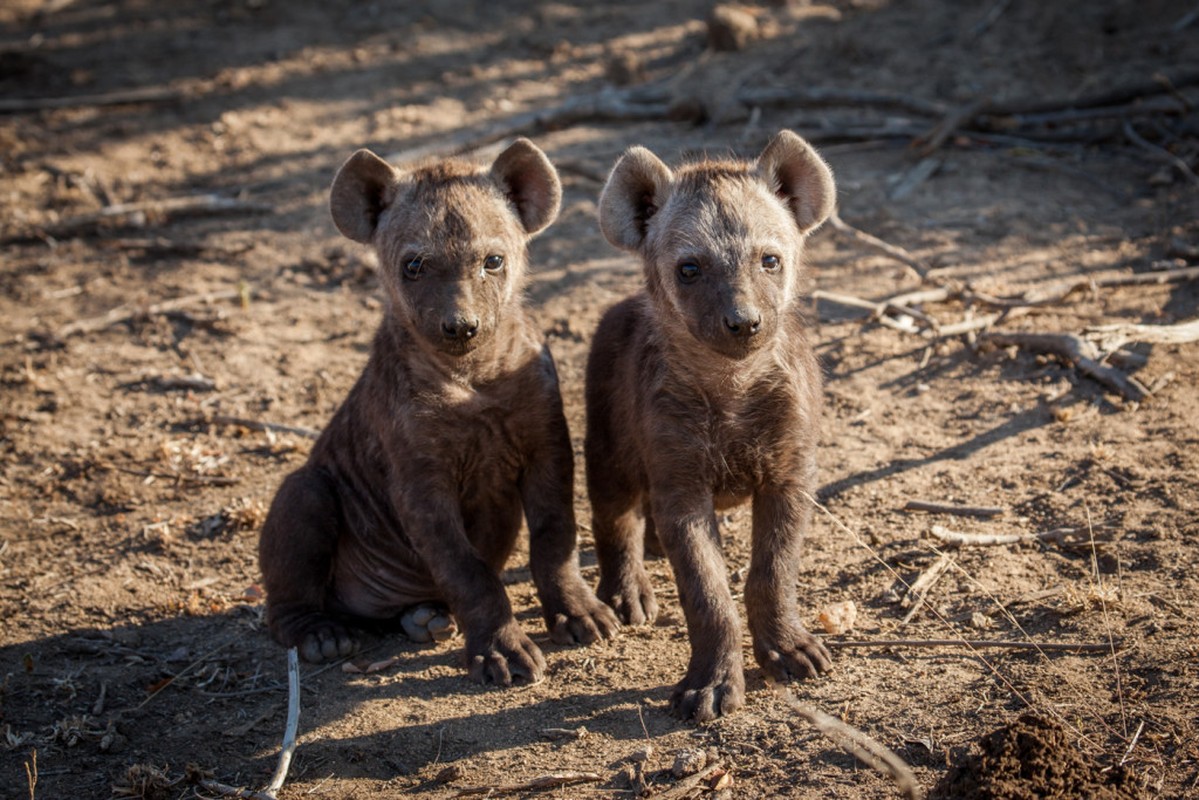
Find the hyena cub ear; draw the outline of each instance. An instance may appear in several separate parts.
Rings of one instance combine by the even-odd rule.
[[[376,230],[380,215],[395,198],[395,188],[399,180],[400,172],[369,150],[361,149],[356,152],[342,165],[334,179],[330,194],[330,207],[333,219],[338,230],[349,239],[362,243],[370,243]]]
[[[556,170],[543,152],[529,140],[522,137],[517,139],[495,159],[491,168],[491,175],[493,179],[516,209],[523,226],[529,235],[536,234],[551,224],[557,217],[561,202],[562,193],[560,181]]]
[[[664,204],[669,196],[674,176],[667,166],[650,151],[640,146],[634,146],[625,152],[613,168],[600,198],[599,215],[601,230],[610,243],[619,248],[636,252],[644,243],[650,219]]]
[[[757,168],[764,179],[786,204],[796,219],[801,233],[806,234],[821,225],[834,210],[836,198],[832,172],[828,165],[804,139],[789,130],[781,130],[767,145],[758,159]]]

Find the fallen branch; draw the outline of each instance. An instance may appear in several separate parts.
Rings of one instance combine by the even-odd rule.
[[[1145,139],[1135,130],[1130,120],[1126,118],[1123,123],[1123,131],[1131,142],[1147,152],[1156,159],[1172,165],[1180,172],[1194,185],[1199,185],[1199,178],[1186,161],[1170,152],[1166,149],[1152,143]]]
[[[1034,533],[969,533],[952,530],[939,525],[934,525],[929,532],[947,547],[979,546],[991,546],[1031,541],[1052,542],[1065,547],[1089,544],[1094,531],[1077,528],[1060,528]],[[1106,536],[1095,541],[1107,541],[1111,536]]]
[[[101,330],[141,317],[148,317],[160,315],[199,305],[206,305],[220,300],[240,299],[244,301],[250,294],[244,286],[237,289],[227,290],[190,295],[145,306],[122,305],[99,317],[80,320],[68,324],[59,329],[56,334],[59,339],[64,339],[79,333],[89,333]]]
[[[1073,367],[1080,373],[1092,379],[1129,401],[1140,401],[1149,396],[1148,390],[1137,381],[1114,367],[1100,362],[1097,348],[1090,342],[1075,334],[1061,333],[1013,333],[989,332],[982,335],[982,341],[1001,347],[1014,346],[1035,353],[1055,356]]]
[[[1076,280],[1057,283],[1038,291],[1029,291],[1013,301],[1025,305],[1045,305],[1060,302],[1075,292],[1086,289],[1168,284],[1191,281],[1199,279],[1199,266],[1179,269],[1160,270],[1099,278],[1084,277]]]
[[[261,203],[246,201],[215,194],[198,195],[159,199],[110,205],[95,212],[79,215],[39,229],[35,234],[20,234],[6,238],[5,242],[26,241],[33,239],[65,238],[89,232],[104,224],[129,224],[142,228],[151,220],[163,220],[178,216],[207,216],[228,214],[271,213],[274,207]]]
[[[948,639],[894,639],[872,640],[852,640],[838,641],[825,638],[822,643],[833,649],[845,648],[899,647],[922,648],[934,648],[965,647],[971,649],[1006,649],[1029,650],[1044,652],[1095,652],[1110,653],[1112,645],[1108,643],[1041,643],[1024,641]]]
[[[100,469],[111,469],[123,473],[147,479],[158,479],[171,481],[177,483],[185,483],[201,485],[222,486],[229,486],[236,485],[240,479],[234,477],[220,476],[190,475],[137,469],[114,464],[97,464]]]
[[[0,113],[15,113],[88,106],[96,107],[117,105],[166,102],[181,99],[182,94],[179,90],[160,87],[145,87],[141,88],[88,95],[80,95],[63,97],[7,98],[0,99]]]
[[[226,415],[214,415],[209,421],[213,424],[236,426],[259,431],[277,433],[288,433],[315,440],[319,438],[321,431],[303,427],[278,423],[268,422]]]
[[[454,796],[461,797],[484,795],[490,797],[502,794],[511,794],[549,789],[580,783],[590,783],[603,781],[603,777],[593,772],[566,771],[539,776],[523,783],[498,786],[489,786],[467,787],[458,791]]]
[[[790,709],[813,725],[817,730],[864,764],[878,772],[893,779],[901,792],[911,800],[921,800],[924,794],[911,769],[898,755],[863,732],[818,709],[799,703],[788,689],[768,680],[775,693]]]
[[[839,215],[835,209],[829,218],[829,222],[836,231],[848,235],[859,242],[888,256],[911,268],[917,277],[922,280],[926,278],[929,268],[927,264],[904,249],[890,244],[845,222]]]
[[[918,500],[909,500],[902,509],[905,511],[917,511],[983,518],[989,518],[1003,515],[1005,511],[1003,507],[976,506],[942,503]]]
[[[990,96],[983,96],[978,98],[966,105],[951,110],[939,123],[926,133],[913,141],[916,153],[920,158],[926,158],[931,155],[943,145],[946,140],[986,108],[990,102]]]
[[[724,768],[719,766],[713,766],[709,768],[685,777],[663,790],[655,792],[651,795],[659,800],[670,800],[687,796],[692,792],[702,783],[713,777],[718,773],[722,772]]]
[[[1168,325],[1152,325],[1119,323],[1110,325],[1089,327],[1084,329],[1081,335],[1088,340],[1094,341],[1101,352],[1111,353],[1128,343],[1169,344],[1181,344],[1199,341],[1199,318],[1189,321]]]
[[[296,746],[296,740],[300,708],[300,679],[297,647],[291,647],[288,651],[288,711],[286,725],[278,765],[266,792],[269,797],[274,798],[284,784]]]

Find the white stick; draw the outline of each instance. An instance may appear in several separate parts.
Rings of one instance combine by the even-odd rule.
[[[295,749],[300,707],[300,680],[297,648],[293,647],[288,650],[288,677],[289,693],[287,721],[278,765],[274,775],[266,791],[270,796],[275,797],[285,781]]]

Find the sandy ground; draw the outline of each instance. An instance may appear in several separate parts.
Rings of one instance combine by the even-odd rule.
[[[1199,23],[1186,21],[1194,2],[837,1],[748,6],[754,39],[731,53],[707,45],[708,2],[352,3],[343,0],[12,1],[0,9],[0,797],[170,798],[213,795],[199,777],[259,789],[270,780],[285,723],[286,657],[263,628],[255,538],[276,485],[302,463],[312,441],[297,433],[219,423],[225,416],[319,430],[353,383],[380,315],[374,261],[364,248],[339,238],[325,209],[336,166],[358,146],[398,157],[478,146],[481,160],[515,132],[531,135],[559,166],[566,187],[561,219],[533,244],[529,298],[558,362],[579,463],[576,491],[584,574],[597,578],[582,479],[582,374],[590,337],[605,307],[638,288],[640,269],[600,236],[595,203],[607,169],[626,146],[639,142],[672,161],[700,151],[755,155],[777,129],[790,127],[816,142],[833,165],[844,221],[904,248],[930,270],[920,274],[847,234],[826,227],[810,241],[814,301],[826,381],[820,507],[803,556],[801,616],[817,629],[819,611],[843,600],[859,609],[855,629],[831,636],[836,671],[790,688],[802,700],[864,731],[905,760],[925,789],[949,778],[951,764],[1005,763],[969,797],[1078,796],[1014,772],[1020,760],[976,758],[980,740],[1031,712],[1054,731],[1045,741],[1118,796],[1185,797],[1199,792],[1199,344],[1127,343],[1109,361],[1148,392],[1132,400],[1059,359],[1018,347],[935,334],[917,314],[869,312],[826,299],[829,293],[878,301],[906,291],[949,286],[948,298],[914,304],[940,326],[995,313],[986,297],[1023,298],[1071,281],[1079,290],[1039,306],[1020,305],[990,331],[1080,333],[1101,324],[1172,325],[1196,318],[1199,284],[1106,285],[1107,279],[1199,266]],[[896,795],[893,785],[817,732],[749,670],[747,707],[726,719],[696,727],[666,711],[689,650],[668,565],[650,564],[663,612],[653,627],[624,630],[614,643],[562,649],[549,643],[541,625],[523,549],[503,576],[525,628],[547,651],[548,679],[533,687],[481,688],[468,682],[457,662],[460,641],[431,647],[373,639],[361,662],[395,661],[375,673],[303,668],[301,739],[282,797],[455,797],[464,787],[501,789],[564,770],[594,773],[595,781],[536,794],[547,797],[873,797]],[[976,640],[1106,645],[1096,651],[836,646],[842,640]],[[986,100],[1026,111],[1041,101],[1059,117],[979,116],[978,107],[925,159],[913,144],[953,111]],[[931,534],[935,525],[971,534],[1035,534],[1070,527],[1076,536],[949,550]],[[726,555],[735,593],[748,559],[746,509],[725,519]],[[152,91],[142,102],[17,109],[20,101]],[[906,623],[905,587],[949,552],[953,560]],[[903,511],[911,500],[999,507],[991,519]],[[1134,87],[1087,118],[1059,114],[1077,99]],[[212,195],[237,207],[171,209],[165,199]],[[705,770],[691,790],[672,769],[681,752]],[[838,102],[812,103],[814,90],[840,90]]]

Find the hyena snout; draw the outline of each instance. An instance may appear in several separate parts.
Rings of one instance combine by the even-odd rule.
[[[746,339],[756,336],[762,329],[762,314],[758,309],[751,307],[734,307],[726,310],[723,316],[723,321],[726,332],[734,337]]]
[[[444,317],[441,323],[441,330],[445,339],[455,342],[466,342],[476,337],[479,333],[480,321],[477,315],[472,315],[457,313]]]

